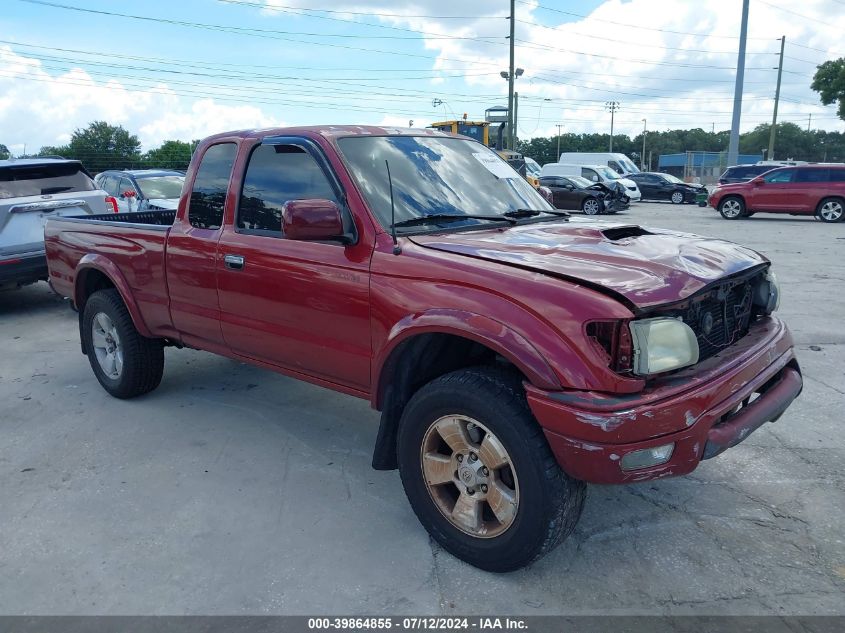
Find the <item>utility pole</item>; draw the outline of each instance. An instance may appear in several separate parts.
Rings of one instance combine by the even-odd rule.
[[[619,108],[620,105],[618,101],[609,101],[605,103],[606,108],[611,112],[611,125],[610,138],[609,151],[612,153],[613,149],[614,118],[615,113]]]
[[[741,115],[745,60],[749,6],[749,0],[743,0],[741,24],[736,77],[733,112],[728,152],[728,166],[736,165],[738,160],[739,138],[739,131]]]
[[[508,80],[509,84],[508,101],[508,137],[511,149],[515,149],[514,136],[514,118],[513,114],[514,102],[515,58],[515,0],[510,0],[510,24],[509,47],[509,69]]]
[[[642,120],[644,124],[643,133],[643,141],[641,159],[641,169],[646,172],[645,163],[646,136],[647,123],[647,119],[643,118]]]
[[[773,114],[773,119],[770,134],[767,159],[770,160],[774,160],[774,146],[776,133],[777,117],[783,65],[785,40],[785,36],[782,35],[776,89]]]
[[[808,121],[807,132],[810,132],[811,128],[811,124],[812,114],[811,112],[808,116]]]
[[[559,162],[561,154],[560,150],[561,132],[562,125],[561,124],[557,124],[558,131],[557,140],[557,153],[556,157],[555,162]]]
[[[514,107],[513,126],[514,130],[513,137],[513,145],[512,149],[515,151],[517,147],[518,135],[518,92],[514,92]]]

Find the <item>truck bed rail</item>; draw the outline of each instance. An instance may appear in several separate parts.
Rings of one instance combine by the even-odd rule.
[[[93,220],[111,222],[165,226],[170,226],[174,223],[176,216],[176,210],[160,210],[158,211],[151,211],[112,213],[92,215],[66,216],[61,219],[76,219],[89,221]]]

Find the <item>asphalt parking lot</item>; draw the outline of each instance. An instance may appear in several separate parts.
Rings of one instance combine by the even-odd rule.
[[[157,391],[132,401],[113,400],[100,388],[79,348],[76,315],[42,283],[0,297],[0,614],[646,614],[845,614],[845,324],[844,224],[826,225],[812,219],[760,215],[729,223],[711,209],[640,202],[618,219],[730,239],[764,252],[773,262],[784,292],[780,313],[792,327],[805,377],[804,394],[777,423],[765,425],[741,445],[703,464],[691,476],[623,487],[591,486],[582,520],[572,538],[533,567],[504,576],[482,572],[456,560],[431,541],[406,503],[397,472],[373,472],[369,464],[379,416],[366,403],[203,352],[168,349],[164,381]]]

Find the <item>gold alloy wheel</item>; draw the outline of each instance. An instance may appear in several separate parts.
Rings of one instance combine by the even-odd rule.
[[[519,499],[518,482],[509,455],[497,437],[483,425],[471,418],[459,415],[443,416],[431,424],[424,436],[420,453],[422,471],[429,494],[442,515],[458,529],[472,537],[489,538],[501,535],[512,525],[517,514]]]

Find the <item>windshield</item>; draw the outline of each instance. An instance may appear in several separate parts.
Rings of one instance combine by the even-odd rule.
[[[640,171],[633,162],[626,158],[624,158],[619,160],[620,166],[624,168],[626,173],[633,173],[635,174],[640,172]]]
[[[598,166],[594,168],[597,173],[605,180],[616,180],[622,177],[620,175],[609,167]]]
[[[377,137],[373,136],[344,137],[338,141],[341,152],[365,199],[383,227],[391,227],[391,210],[390,191],[385,160],[389,163],[395,206],[395,223],[435,214],[484,215],[498,215],[523,209],[555,210],[536,190],[493,152],[477,142],[453,138],[406,136]],[[466,222],[451,223],[450,227],[480,222],[467,217]]]
[[[665,173],[661,173],[660,176],[666,180],[672,183],[679,184],[677,183],[684,184],[684,181],[671,174]]]
[[[58,194],[58,193],[92,191],[96,189],[94,184],[77,163],[49,163],[40,165],[25,165],[0,168],[0,199]]]
[[[526,168],[529,174],[536,177],[539,177],[541,169],[541,166],[534,160],[525,156],[525,162]]]
[[[596,183],[594,183],[588,179],[578,176],[569,176],[568,179],[575,185],[579,188],[586,188],[591,186]]]
[[[182,188],[185,178],[184,176],[175,176],[164,176],[140,178],[136,179],[139,187],[144,198],[151,199],[178,199],[181,195]]]

